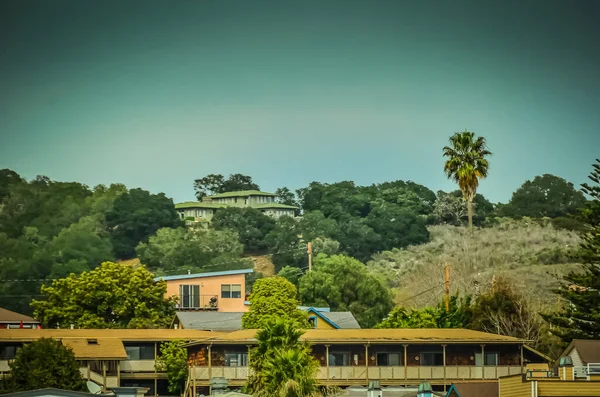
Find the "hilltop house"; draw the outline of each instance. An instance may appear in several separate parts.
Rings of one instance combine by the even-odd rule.
[[[261,211],[267,215],[277,218],[285,215],[293,217],[298,207],[275,203],[275,194],[253,190],[248,191],[243,191],[229,192],[205,197],[199,202],[187,202],[175,204],[175,208],[183,219],[195,218],[193,220],[211,220],[217,210],[228,207],[253,208]]]
[[[177,310],[182,311],[189,311],[200,310],[224,312],[244,312],[248,310],[245,291],[246,287],[245,278],[246,274],[252,273],[254,269],[235,270],[190,274],[156,277],[154,281],[163,280],[167,283],[166,299],[175,295],[178,299]]]

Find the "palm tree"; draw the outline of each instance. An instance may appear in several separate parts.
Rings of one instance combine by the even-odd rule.
[[[476,137],[474,132],[465,131],[452,135],[449,140],[450,146],[443,147],[443,156],[447,158],[444,167],[444,171],[448,178],[457,182],[465,200],[468,202],[468,215],[469,227],[472,231],[472,218],[473,214],[472,205],[480,179],[487,177],[489,165],[489,161],[485,157],[493,154],[487,149],[485,137]]]

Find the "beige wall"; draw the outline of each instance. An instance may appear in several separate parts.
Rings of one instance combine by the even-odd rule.
[[[179,297],[180,292],[179,285],[200,285],[201,306],[204,307],[204,301],[208,302],[208,299],[213,296],[217,296],[218,300],[218,311],[223,312],[243,312],[248,310],[248,306],[244,305],[245,295],[245,274],[237,274],[233,275],[216,276],[196,278],[180,279],[166,281],[167,287],[166,297],[175,296]],[[221,286],[225,284],[233,284],[241,285],[241,298],[221,298]]]

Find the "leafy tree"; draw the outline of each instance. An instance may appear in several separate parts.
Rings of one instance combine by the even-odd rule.
[[[19,184],[23,182],[23,180],[19,174],[9,169],[0,169],[0,204],[3,202],[4,198],[10,194],[10,191],[13,185]]]
[[[286,187],[282,187],[284,188],[277,188],[275,192],[276,197],[275,198],[276,202],[281,204],[295,206],[299,206],[299,203],[297,202],[295,194]]]
[[[46,326],[59,326],[67,329],[71,324],[78,328],[161,328],[169,325],[175,313],[175,303],[173,298],[165,299],[166,285],[164,281],[155,282],[152,274],[142,266],[134,267],[105,261],[99,268],[78,275],[72,274],[65,278],[56,280],[49,286],[42,286],[41,290],[44,300],[35,300],[31,303],[35,316]]]
[[[305,305],[318,306],[329,306],[332,310],[351,311],[355,316],[361,327],[371,327],[378,323],[392,308],[392,298],[383,281],[369,272],[366,266],[357,260],[343,255],[337,255],[329,257],[322,254],[316,257],[313,271],[305,274],[300,280],[299,292],[301,300]]]
[[[473,221],[473,213],[472,204],[480,179],[487,177],[489,165],[489,163],[486,157],[492,154],[486,147],[486,141],[484,137],[476,137],[473,132],[465,131],[452,135],[449,140],[450,146],[443,147],[443,156],[447,158],[444,167],[444,171],[448,177],[457,182],[465,200],[467,201],[468,207],[469,228],[472,229]]]
[[[280,270],[278,274],[278,276],[282,277],[289,281],[291,283],[298,289],[299,287],[299,280],[302,276],[304,273],[302,270],[296,267],[288,266],[286,266]]]
[[[231,230],[219,230],[200,228],[161,228],[151,237],[147,243],[140,243],[136,249],[138,256],[142,262],[150,268],[167,273],[174,272],[192,271],[197,272],[212,268],[219,263],[220,270],[230,270],[249,267],[248,261],[241,258],[243,248],[238,239],[237,233]]]
[[[581,255],[584,263],[583,272],[572,272],[564,276],[564,284],[557,292],[566,302],[563,310],[557,313],[544,315],[545,319],[555,326],[550,330],[567,344],[574,339],[600,339],[600,285],[600,160],[597,159],[589,178],[594,185],[583,184],[582,189],[591,199],[585,205],[580,214],[580,219],[588,227],[587,232],[583,236],[583,241],[581,245]]]
[[[426,219],[422,216],[401,207],[399,205],[386,203],[379,203],[373,206],[371,211],[365,219],[365,223],[373,229],[380,237],[378,246],[376,247],[377,251],[388,250],[395,248],[402,248],[427,242],[429,239],[429,233],[426,226]]]
[[[467,217],[467,209],[466,202],[460,197],[456,197],[451,193],[446,193],[442,191],[438,191],[437,195],[437,199],[433,207],[433,213],[432,213],[435,223],[440,224],[448,224],[458,226],[463,224],[463,218]]]
[[[250,352],[250,366],[252,370],[246,386],[246,391],[257,397],[269,397],[273,396],[286,397],[316,397],[325,395],[327,391],[317,388],[316,373],[320,364],[313,357],[309,342],[299,340],[304,332],[297,328],[297,323],[293,321],[287,321],[283,319],[275,319],[266,323],[264,328],[257,333],[258,346]]]
[[[328,218],[332,218],[337,220],[349,216],[365,217],[369,212],[370,208],[371,195],[358,187],[351,181],[344,181],[332,184],[324,184],[317,182],[313,182],[306,188],[296,190],[304,211],[310,211],[319,210]]]
[[[285,266],[290,266],[301,267],[305,262],[306,250],[300,242],[300,229],[297,220],[288,216],[282,216],[278,218],[274,227],[265,237],[265,242],[269,248],[269,251],[272,255],[272,260],[275,266],[275,270],[278,271]]]
[[[194,188],[196,192],[196,196],[198,200],[202,200],[203,197],[215,194],[236,191],[247,190],[260,190],[259,186],[253,182],[251,177],[241,174],[232,174],[226,179],[222,174],[210,174],[202,178],[196,179],[194,183]]]
[[[584,194],[576,190],[573,184],[559,177],[545,173],[543,176],[537,176],[531,181],[527,181],[518,189],[513,194],[509,203],[502,208],[502,215],[513,217],[526,217],[538,218],[547,217],[554,218],[563,216],[574,213],[585,205],[586,200]]]
[[[355,217],[350,217],[340,221],[341,235],[339,239],[342,251],[346,254],[358,259],[365,261],[374,253],[381,249],[381,236],[374,231],[367,223],[364,219]]]
[[[187,358],[187,350],[185,347],[185,342],[182,340],[172,340],[172,341],[162,343],[160,347],[161,355],[157,356],[155,366],[157,371],[166,373],[169,384],[168,390],[173,393],[180,393],[184,386],[184,384],[188,374]]]
[[[11,371],[11,375],[9,379],[9,387],[15,391],[37,390],[47,388],[54,388],[77,391],[86,391],[86,386],[79,370],[79,365],[72,350],[64,345],[59,341],[49,338],[42,338],[31,343],[26,344],[17,351],[14,361],[9,364]]]
[[[467,328],[471,321],[472,315],[472,311],[470,307],[470,297],[460,298],[456,295],[450,297],[449,311],[446,311],[445,305],[445,301],[440,302],[438,306],[434,307],[426,307],[422,309],[407,309],[403,307],[397,307],[392,310],[387,318],[375,326],[378,328]]]
[[[379,199],[391,204],[395,204],[411,212],[423,215],[427,215],[431,213],[436,199],[435,193],[426,187],[411,181],[406,182],[399,180],[399,181],[385,182],[371,187],[375,190],[373,194],[373,199]]]
[[[238,233],[240,242],[244,245],[244,250],[251,253],[264,251],[267,248],[265,240],[265,236],[275,227],[275,220],[256,209],[252,208],[244,208],[231,207],[220,209],[214,216],[211,222],[213,227],[218,230],[230,229]]]
[[[338,238],[341,232],[338,224],[336,220],[331,218],[326,218],[324,214],[320,211],[316,210],[312,211],[306,212],[300,220],[298,225],[298,229],[304,241],[312,241],[319,237],[324,238],[329,238],[334,239]]]
[[[249,311],[242,316],[242,327],[246,329],[257,329],[264,328],[268,322],[274,318],[285,319],[296,323],[296,326],[305,327],[308,325],[305,313],[298,309],[297,291],[293,284],[282,277],[276,276],[274,277],[263,278],[256,281],[249,299],[251,303]]]
[[[116,257],[123,259],[130,258],[135,255],[135,248],[140,242],[144,242],[161,227],[180,227],[182,223],[171,199],[167,198],[163,193],[157,194],[151,194],[147,191],[137,188],[121,194],[115,199],[112,207],[106,214],[106,222]]]

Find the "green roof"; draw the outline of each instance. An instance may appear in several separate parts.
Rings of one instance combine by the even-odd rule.
[[[247,190],[245,191],[240,191],[228,192],[209,196],[210,199],[219,198],[239,197],[254,196],[272,196],[272,197],[276,196],[275,194],[266,192],[262,192],[257,190]]]
[[[298,207],[283,204],[275,203],[265,203],[267,204],[262,204],[254,206],[251,206],[251,208],[260,209],[272,209],[270,208],[277,209],[298,209]]]
[[[206,202],[182,202],[184,203],[179,203],[175,204],[175,209],[197,208],[203,208],[212,209],[223,208],[227,206],[228,205]]]

